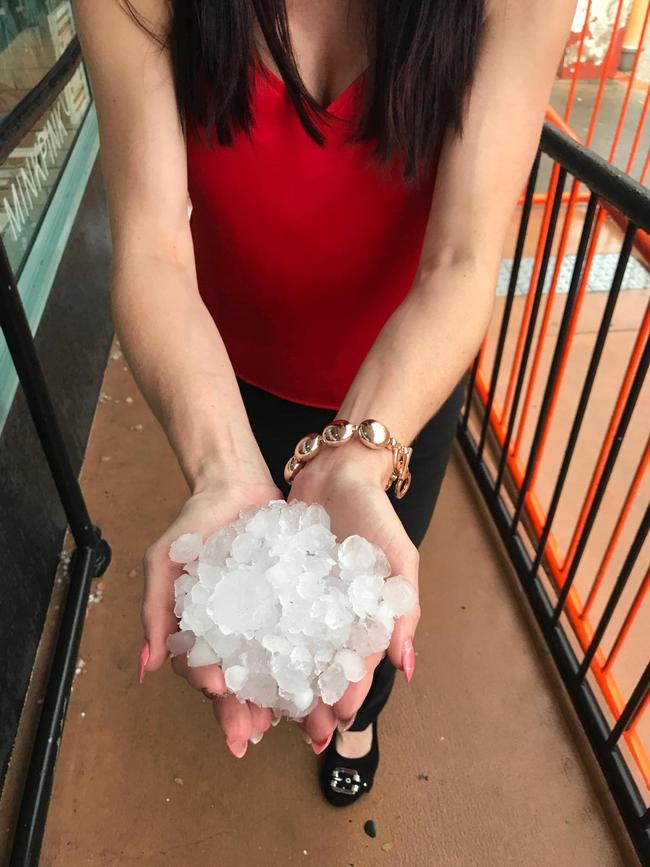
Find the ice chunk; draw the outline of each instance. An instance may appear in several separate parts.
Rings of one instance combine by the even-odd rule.
[[[237,563],[247,563],[252,559],[254,551],[260,544],[259,539],[246,531],[234,539],[232,543],[231,550],[232,556]]]
[[[272,589],[268,583],[260,581],[254,574],[237,571],[225,576],[215,588],[207,603],[206,612],[225,634],[239,633],[244,634],[263,628],[271,629],[277,621],[278,615],[274,600]]]
[[[197,568],[197,576],[201,584],[206,587],[212,589],[220,581],[223,574],[223,570],[221,566],[217,566],[206,562],[199,561]]]
[[[190,630],[184,630],[171,634],[167,639],[167,647],[169,652],[172,657],[186,653],[191,649],[195,642],[195,634]]]
[[[207,538],[200,552],[199,557],[200,563],[203,563],[215,566],[222,566],[230,552],[232,543],[236,535],[233,525],[226,525]]]
[[[411,583],[405,578],[401,576],[395,576],[385,581],[382,592],[382,598],[391,612],[396,616],[400,616],[410,610],[417,603],[417,593]]]
[[[189,592],[194,586],[197,583],[196,578],[183,572],[174,582],[176,596]]]
[[[344,648],[336,652],[334,659],[335,663],[339,665],[343,671],[348,681],[353,682],[358,682],[363,678],[366,672],[365,662],[361,656],[353,650],[348,648]]]
[[[234,665],[226,669],[224,675],[226,686],[232,691],[236,693],[243,687],[247,677],[247,670],[242,666],[238,665]]]
[[[318,678],[318,685],[320,689],[322,699],[325,704],[332,705],[341,698],[348,686],[348,681],[341,666],[333,664],[324,671]]]
[[[348,595],[355,613],[362,618],[376,613],[384,584],[384,580],[380,576],[366,575],[359,575],[349,584]]]
[[[219,657],[214,653],[210,646],[204,638],[198,637],[188,654],[188,665],[191,667],[198,667],[215,664],[218,664],[220,661]]]
[[[385,650],[388,646],[390,642],[391,633],[380,623],[373,621],[367,626],[368,636],[368,644],[371,654]]]
[[[343,695],[349,684],[365,677],[366,657],[388,647],[395,617],[415,603],[414,590],[400,577],[390,578],[390,566],[384,553],[367,539],[352,535],[339,544],[330,529],[329,515],[321,505],[275,500],[265,506],[242,509],[238,519],[214,532],[203,545],[199,534],[184,534],[169,548],[185,565],[183,574],[174,582],[175,608],[180,631],[168,639],[171,654],[187,653],[190,666],[217,664],[222,668],[228,689],[242,702],[249,701],[292,719],[305,718],[321,700],[332,705]]]
[[[202,536],[198,533],[185,533],[180,536],[171,544],[169,552],[169,558],[174,562],[184,564],[196,559],[199,555],[202,545]]]
[[[341,568],[353,571],[359,573],[370,574],[376,561],[375,546],[370,541],[358,535],[352,535],[343,540],[338,549],[338,560]]]
[[[322,505],[318,504],[310,504],[300,517],[299,525],[301,529],[319,524],[329,530],[331,525],[329,515]]]

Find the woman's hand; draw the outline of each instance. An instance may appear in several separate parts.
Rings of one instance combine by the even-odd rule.
[[[183,572],[183,566],[169,560],[170,544],[183,533],[200,533],[204,539],[224,525],[236,519],[240,510],[251,505],[265,505],[269,500],[283,498],[281,493],[264,473],[251,481],[223,482],[205,486],[189,498],[172,524],[159,539],[150,546],[144,556],[145,591],[141,614],[146,639],[140,658],[140,680],[146,672],[160,668],[168,656],[167,637],[177,631],[177,619],[174,614],[174,580]],[[214,713],[224,732],[228,748],[239,759],[245,754],[249,739],[258,739],[272,723],[272,712],[248,702],[242,705],[233,694],[227,694],[223,673],[217,665],[189,668],[185,654],[172,658],[172,666],[175,672],[183,677],[195,688],[212,700]]]
[[[417,549],[411,542],[383,487],[392,467],[392,456],[388,450],[370,450],[361,444],[353,442],[339,448],[328,449],[300,470],[293,484],[289,499],[321,503],[331,516],[332,530],[340,541],[353,533],[365,537],[380,547],[389,559],[393,574],[400,574],[409,580],[417,591],[419,558]],[[302,726],[311,739],[314,752],[323,750],[338,722],[342,726],[356,714],[370,688],[374,670],[384,654],[378,653],[366,658],[366,675],[360,682],[350,684],[342,698],[331,708],[321,703],[303,722]],[[412,610],[397,619],[387,654],[395,667],[402,670],[409,681],[412,677],[415,660],[412,641],[420,615],[420,608],[417,604]]]

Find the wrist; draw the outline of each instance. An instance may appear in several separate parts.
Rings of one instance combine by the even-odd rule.
[[[219,457],[209,456],[200,460],[188,481],[193,495],[209,491],[221,490],[225,487],[235,486],[248,489],[266,489],[274,485],[269,471],[262,459],[240,460],[225,460]]]
[[[393,469],[393,461],[391,452],[385,449],[373,450],[369,449],[360,442],[353,441],[336,448],[322,448],[318,455],[304,465],[296,478],[301,480],[301,484],[308,483],[323,486],[335,481],[351,481],[371,485],[384,490]]]

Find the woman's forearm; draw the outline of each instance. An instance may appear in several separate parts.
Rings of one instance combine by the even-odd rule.
[[[494,301],[494,275],[489,267],[460,262],[439,267],[417,277],[408,296],[388,320],[365,359],[342,404],[340,414],[356,423],[369,416],[382,421],[397,439],[409,443],[449,395],[475,356],[488,325]]]
[[[168,437],[190,487],[195,491],[230,477],[266,478],[268,473],[251,431],[231,364],[215,323],[197,291],[193,262],[176,262],[170,257],[153,254],[139,254],[122,261],[117,256],[113,276],[112,309],[116,332],[137,384]]]

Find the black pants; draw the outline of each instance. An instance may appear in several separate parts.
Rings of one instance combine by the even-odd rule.
[[[413,448],[410,464],[412,472],[412,485],[403,500],[397,500],[390,491],[391,502],[413,544],[419,546],[427,530],[437,499],[449,459],[459,413],[465,397],[466,376],[463,376],[448,398],[425,425],[411,444]],[[283,479],[284,466],[299,439],[312,431],[319,431],[335,417],[334,411],[299,404],[283,399],[239,380],[239,385],[252,430],[275,483],[285,496],[289,495],[289,487]],[[363,730],[376,718],[388,700],[393,684],[396,670],[388,658],[384,657],[376,669],[371,687],[350,730]]]

